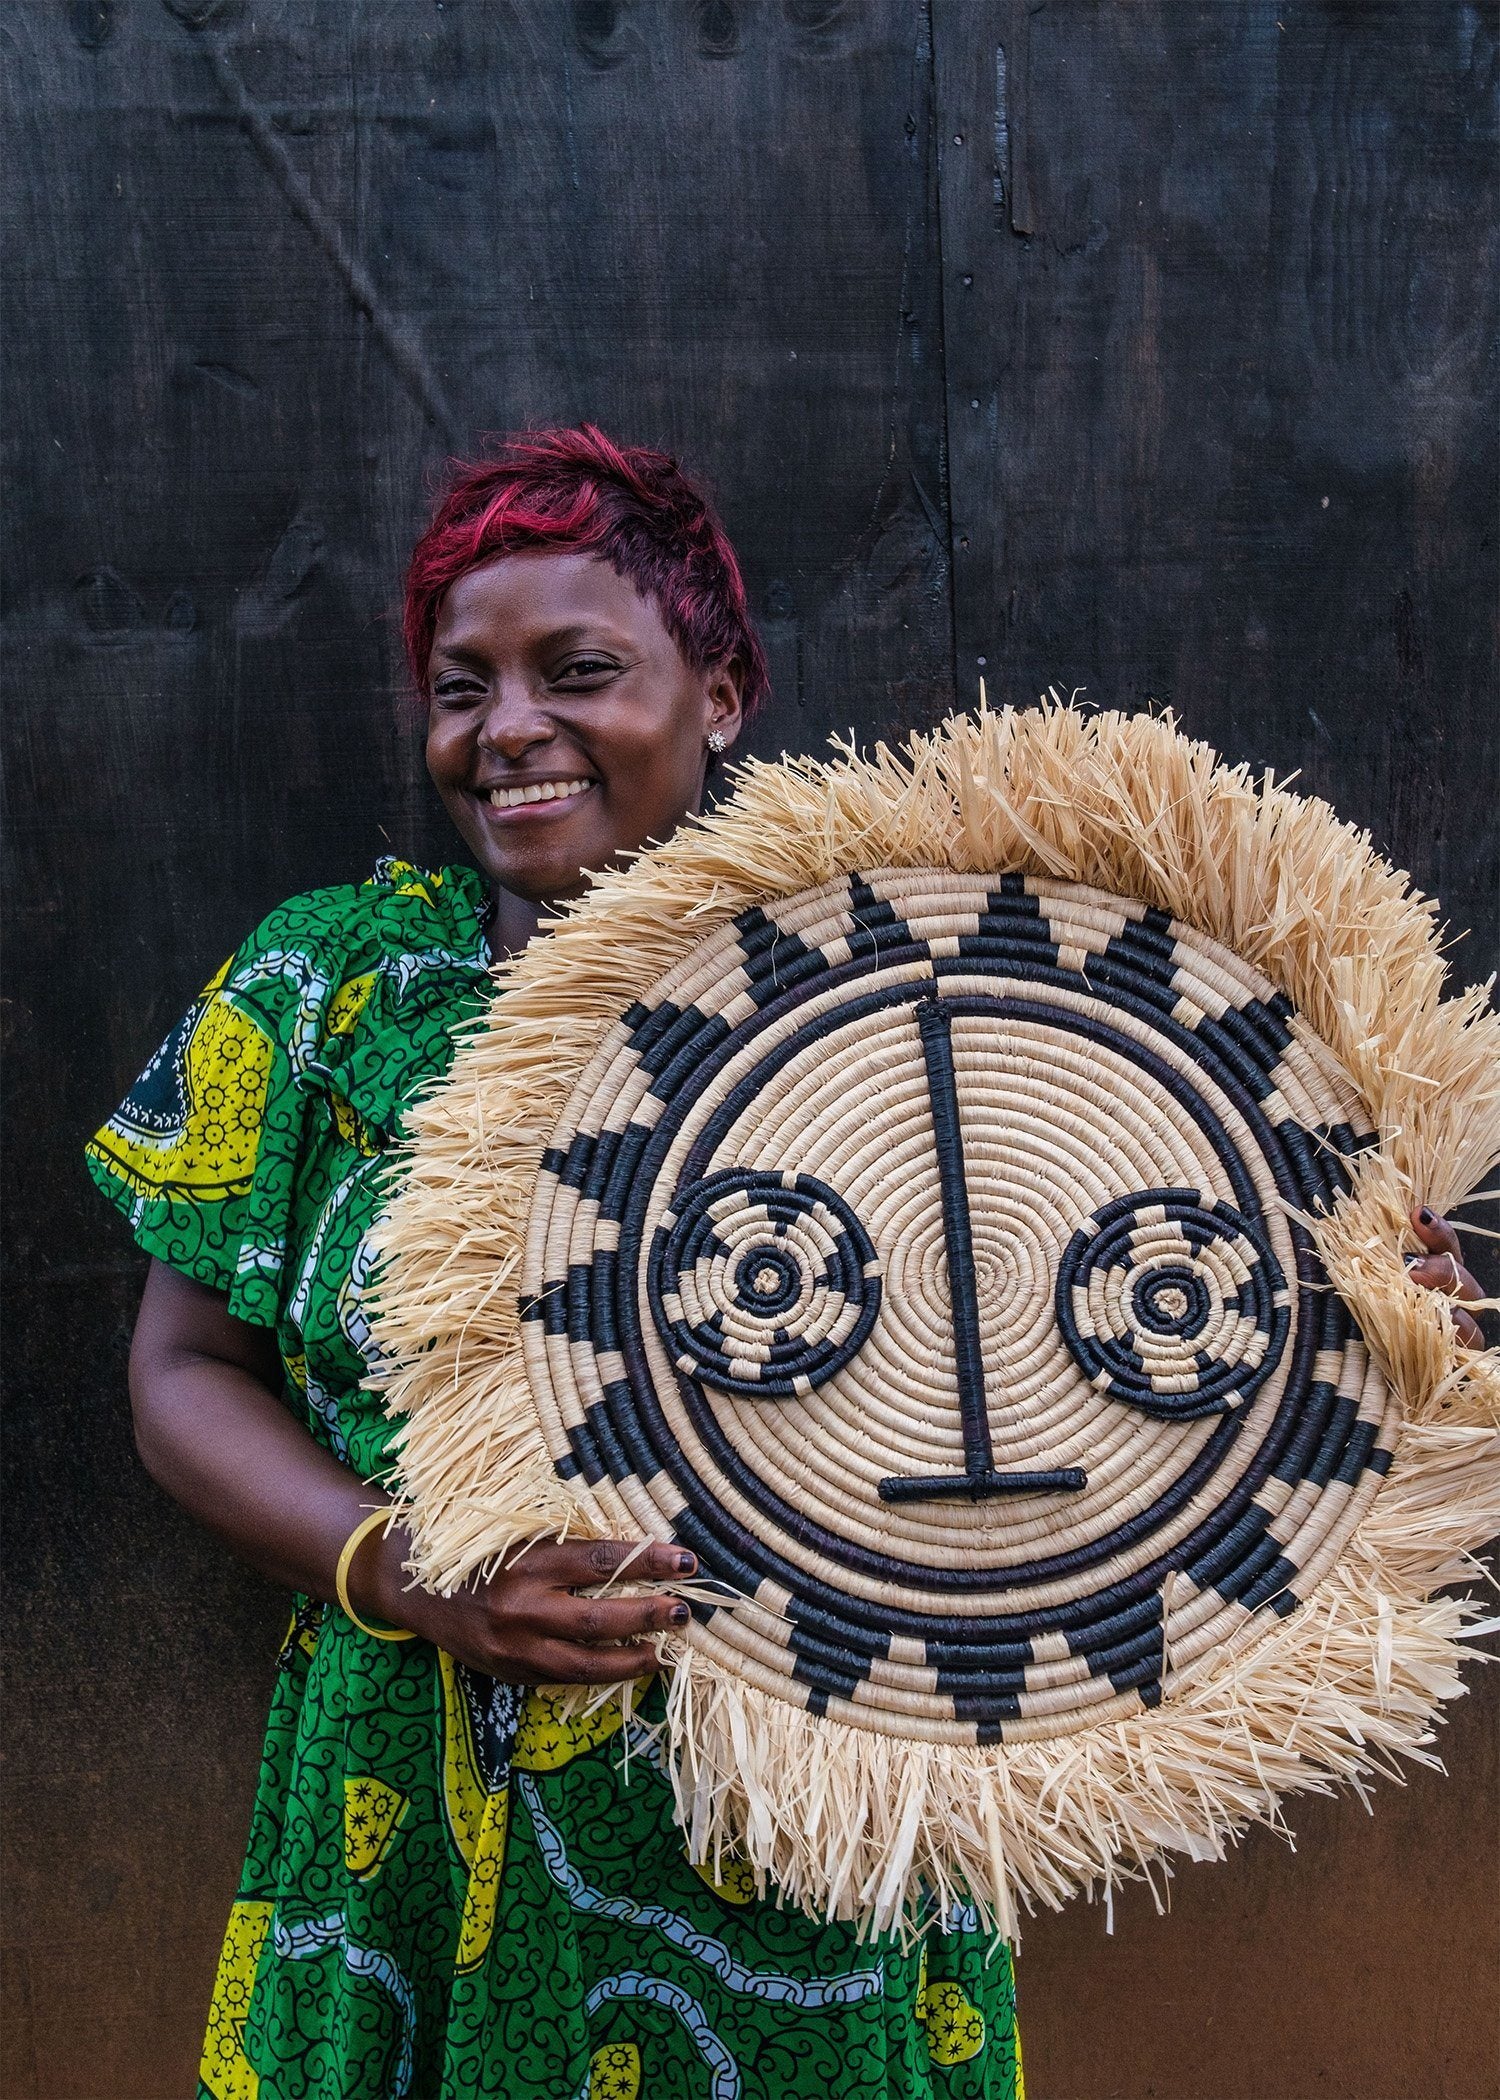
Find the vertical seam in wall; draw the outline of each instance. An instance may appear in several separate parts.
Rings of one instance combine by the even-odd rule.
[[[947,523],[949,646],[951,705],[958,704],[958,575],[954,507],[950,412],[949,359],[947,335],[949,289],[944,258],[944,195],[942,133],[944,118],[940,105],[936,48],[938,0],[923,0],[927,29],[929,85],[929,114],[935,202],[935,232],[939,298],[937,319],[941,420],[941,496]]]

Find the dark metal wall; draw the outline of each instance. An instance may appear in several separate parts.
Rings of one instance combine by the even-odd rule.
[[[1447,0],[495,0],[491,0],[14,0],[3,10],[10,439],[7,631],[10,1737],[7,2100],[161,2100],[185,2094],[244,1825],[281,1602],[196,1534],[146,1482],[129,1451],[123,1361],[141,1263],[84,1182],[78,1148],[200,981],[275,899],[362,872],[389,843],[419,856],[450,851],[398,698],[390,609],[429,469],[487,427],[586,416],[677,448],[713,477],[746,562],[777,680],[761,750],[929,723],[957,692],[1026,700],[1050,683],[1128,707],[1169,700],[1192,730],[1323,790],[1444,899],[1468,976],[1496,958],[1494,17]],[[1021,1972],[1027,2071],[1039,2100],[1481,2100],[1500,2089],[1496,1688],[1478,1685],[1441,1738],[1453,1777],[1298,1810],[1299,1850],[1257,1837],[1226,1867],[1184,1869],[1161,1919],[1144,1893],[1028,1929]]]

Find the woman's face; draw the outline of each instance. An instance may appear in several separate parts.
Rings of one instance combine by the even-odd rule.
[[[710,730],[733,742],[740,725],[739,669],[734,664],[699,673],[687,663],[655,606],[604,562],[583,553],[527,553],[495,559],[460,576],[442,600],[429,661],[431,702],[426,751],[430,774],[480,869],[501,888],[536,905],[580,893],[585,878],[650,842],[665,839],[701,799]]]

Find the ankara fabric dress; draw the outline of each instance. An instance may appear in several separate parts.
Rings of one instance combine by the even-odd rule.
[[[718,1885],[688,1863],[646,1714],[622,1729],[618,1704],[588,1723],[564,1719],[552,1698],[483,1680],[424,1642],[382,1643],[359,1632],[338,1609],[299,1599],[278,1665],[245,1869],[224,1942],[201,2070],[202,2100],[774,2100],[803,2093],[824,2100],[1012,2100],[1021,2090],[1010,1960],[957,1918],[909,1950],[757,1901],[733,1867]],[[477,874],[383,862],[370,882],[309,893],[274,912],[212,981],[89,1148],[90,1168],[150,1254],[226,1295],[234,1316],[275,1330],[288,1390],[314,1436],[367,1479],[384,1473],[391,1426],[361,1383],[368,1366],[366,1233],[381,1203],[384,1155],[410,1089],[446,1068],[455,1032],[486,997],[485,894]]]

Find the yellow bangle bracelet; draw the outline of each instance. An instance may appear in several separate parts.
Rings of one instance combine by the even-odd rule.
[[[388,1525],[392,1514],[392,1505],[386,1505],[371,1511],[350,1533],[341,1551],[336,1569],[335,1588],[339,1605],[353,1625],[370,1637],[385,1641],[404,1641],[417,1637],[411,1630],[397,1628],[383,1630],[368,1624],[359,1616],[348,1595],[347,1580],[356,1553],[369,1534],[379,1526]]]

